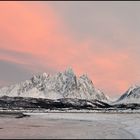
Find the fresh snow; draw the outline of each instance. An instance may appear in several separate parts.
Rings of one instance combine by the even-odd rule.
[[[38,98],[55,99],[66,98],[94,100],[99,100],[113,105],[116,104],[140,104],[140,86],[136,85],[132,85],[119,99],[115,101],[111,101],[108,96],[107,96],[100,90],[96,88],[95,87],[92,81],[88,78],[87,74],[84,74],[78,77],[75,74],[71,68],[67,68],[64,72],[59,72],[53,75],[48,74],[44,72],[45,73],[39,74],[34,76],[28,80],[13,85],[7,86],[0,88],[0,97],[4,96],[17,97],[27,97]]]
[[[139,139],[140,137],[140,114],[118,114],[92,113],[25,113],[32,116],[28,117],[19,119],[2,117],[0,119],[1,132],[0,130],[0,138],[11,138],[15,139],[19,138],[30,139],[28,138],[35,139],[41,138],[56,139],[82,139],[80,138],[89,139]]]
[[[98,124],[102,126],[98,131],[99,131],[99,134],[103,134],[101,135],[99,137],[97,132],[97,136],[94,132],[90,137],[95,138],[126,138],[130,139],[135,138],[140,138],[140,114],[119,114],[115,114],[106,113],[108,114],[99,113],[101,114],[91,113],[27,113],[25,114],[30,115],[36,118],[40,118],[43,120],[69,120],[85,122],[90,122],[90,124],[94,123],[96,124],[95,127],[97,128],[93,128],[93,132],[96,130],[94,129],[98,129]],[[116,133],[116,134],[113,132],[115,129]],[[104,134],[107,133],[108,135]],[[112,132],[111,131],[112,128]],[[120,132],[119,130],[120,128]],[[103,130],[104,129],[106,130]]]
[[[20,83],[13,85],[1,88],[0,91],[0,96],[10,96],[17,97],[15,96],[25,97],[44,98],[52,99],[67,98],[72,98],[87,99],[91,100],[92,99],[104,100],[107,101],[108,99],[104,94],[104,93],[99,90],[95,88],[92,82],[87,76],[88,75],[83,75],[79,77],[76,76],[71,68],[70,68],[62,72],[58,72],[57,74],[51,75],[46,73],[35,75],[30,79]]]
[[[115,102],[113,103],[118,104],[125,103],[123,104],[135,103],[140,104],[140,86],[136,85],[132,85],[119,99]]]

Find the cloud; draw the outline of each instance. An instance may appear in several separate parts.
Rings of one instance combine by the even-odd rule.
[[[22,66],[22,65],[7,61],[4,61],[0,60],[0,83],[1,87],[3,84],[3,86],[5,85],[14,83],[23,81],[24,80],[29,79],[32,74],[31,71],[28,70],[23,67]]]
[[[3,68],[3,80],[7,73],[11,73],[9,76],[14,72],[14,77],[12,76],[13,81],[19,77],[15,75],[24,75],[28,76],[29,72],[48,71],[52,73],[63,70],[70,66],[73,67],[75,72],[79,75],[83,73],[87,73],[92,80],[96,87],[102,90],[111,95],[115,94],[119,94],[125,90],[131,83],[138,79],[136,76],[139,72],[137,69],[137,64],[132,57],[135,57],[130,48],[113,48],[110,43],[88,36],[81,40],[77,40],[73,34],[72,29],[66,24],[64,19],[57,14],[50,6],[45,3],[33,2],[0,2],[0,44],[1,42],[0,51],[0,59],[3,64],[0,63]],[[13,71],[9,71],[13,66],[8,65],[14,65]],[[28,71],[21,72],[22,68]],[[4,72],[4,68],[5,69],[9,70]],[[116,29],[120,31],[119,27]],[[17,68],[19,64],[20,68]]]

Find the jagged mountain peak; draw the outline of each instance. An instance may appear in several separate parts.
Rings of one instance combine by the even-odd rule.
[[[48,75],[45,71],[42,75],[42,77],[47,78],[48,78],[49,74]]]
[[[83,79],[88,79],[89,81],[88,75],[86,74],[84,74],[79,77]]]
[[[45,79],[49,77],[51,75],[46,73],[46,72],[42,73],[39,73],[35,75],[32,76],[31,79]]]
[[[72,68],[70,67],[69,67],[63,72],[66,74],[68,74],[75,75],[75,74]]]
[[[46,73],[34,75],[31,79],[27,80],[26,81],[19,84],[12,85],[9,87],[1,88],[0,91],[0,96],[5,96],[3,95],[10,96],[17,96],[26,97],[45,98],[53,99],[62,98],[74,98],[85,99],[89,99],[93,100],[94,99],[103,100],[107,100],[107,97],[99,90],[95,88],[91,80],[85,74],[79,77],[76,76],[72,69],[73,68],[68,68],[63,72],[59,72],[53,75],[51,75]]]

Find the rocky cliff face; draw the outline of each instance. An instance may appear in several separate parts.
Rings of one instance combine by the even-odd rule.
[[[94,100],[94,99],[107,101],[108,100],[104,93],[99,90],[95,88],[92,82],[87,76],[88,75],[83,75],[79,77],[76,76],[71,68],[70,68],[63,72],[60,72],[54,75],[50,75],[46,73],[35,75],[30,79],[20,83],[13,85],[1,88],[0,91],[0,96],[26,97],[41,98],[51,99],[68,98],[72,98],[83,99]]]

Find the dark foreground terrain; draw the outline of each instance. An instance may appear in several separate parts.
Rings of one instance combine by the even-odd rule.
[[[4,97],[0,97],[0,109],[3,110],[37,110],[41,109],[58,110],[98,110],[96,111],[107,110],[109,111],[114,110],[128,110],[126,109],[135,110],[139,110],[140,108],[140,104],[114,104],[114,105],[112,104],[97,100],[93,100],[75,99],[69,98],[55,99],[57,100],[39,98],[19,97],[14,97],[2,96]]]

